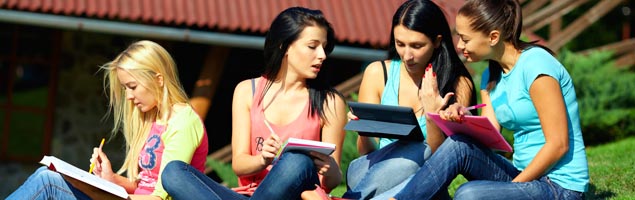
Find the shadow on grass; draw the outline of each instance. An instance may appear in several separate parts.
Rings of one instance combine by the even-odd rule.
[[[612,197],[616,197],[616,195],[614,192],[606,190],[597,190],[596,186],[593,184],[589,184],[589,189],[585,194],[585,199],[589,200],[604,199],[608,199]]]

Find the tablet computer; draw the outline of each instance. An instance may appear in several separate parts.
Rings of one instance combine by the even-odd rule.
[[[367,103],[353,102],[348,101],[348,104],[352,113],[357,116],[360,120],[351,120],[345,125],[345,130],[357,131],[359,135],[373,137],[377,137],[398,139],[418,141],[423,141],[424,139],[423,134],[419,126],[418,121],[411,107],[387,105]]]

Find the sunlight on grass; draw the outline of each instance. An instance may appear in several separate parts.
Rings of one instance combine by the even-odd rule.
[[[587,199],[635,199],[635,185],[633,184],[635,179],[635,156],[632,154],[635,153],[635,137],[631,137],[623,140],[595,147],[587,148],[588,162],[590,170],[590,186],[587,195]]]

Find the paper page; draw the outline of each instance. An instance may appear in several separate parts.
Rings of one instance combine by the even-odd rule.
[[[52,164],[57,172],[61,173],[78,180],[113,194],[122,198],[128,198],[128,194],[124,188],[116,184],[103,179],[87,172],[68,163],[53,156],[44,156],[40,163],[46,166],[50,166]]]

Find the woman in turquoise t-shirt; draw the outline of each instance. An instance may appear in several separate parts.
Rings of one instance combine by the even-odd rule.
[[[469,62],[489,60],[489,68],[483,74],[481,88],[482,103],[488,104],[483,109],[481,115],[488,117],[497,128],[501,127],[514,131],[514,153],[512,162],[468,138],[463,136],[453,136],[446,140],[417,173],[404,189],[396,195],[394,199],[428,199],[439,190],[444,190],[459,173],[470,181],[457,188],[455,199],[582,199],[587,189],[589,180],[586,156],[579,120],[579,114],[575,91],[572,80],[565,68],[558,62],[547,48],[531,43],[520,41],[521,22],[522,16],[519,2],[515,0],[496,1],[490,0],[472,0],[466,2],[459,12],[456,19],[456,29],[460,37],[458,45]],[[454,121],[461,121],[465,106],[455,104],[440,112],[443,119]]]

